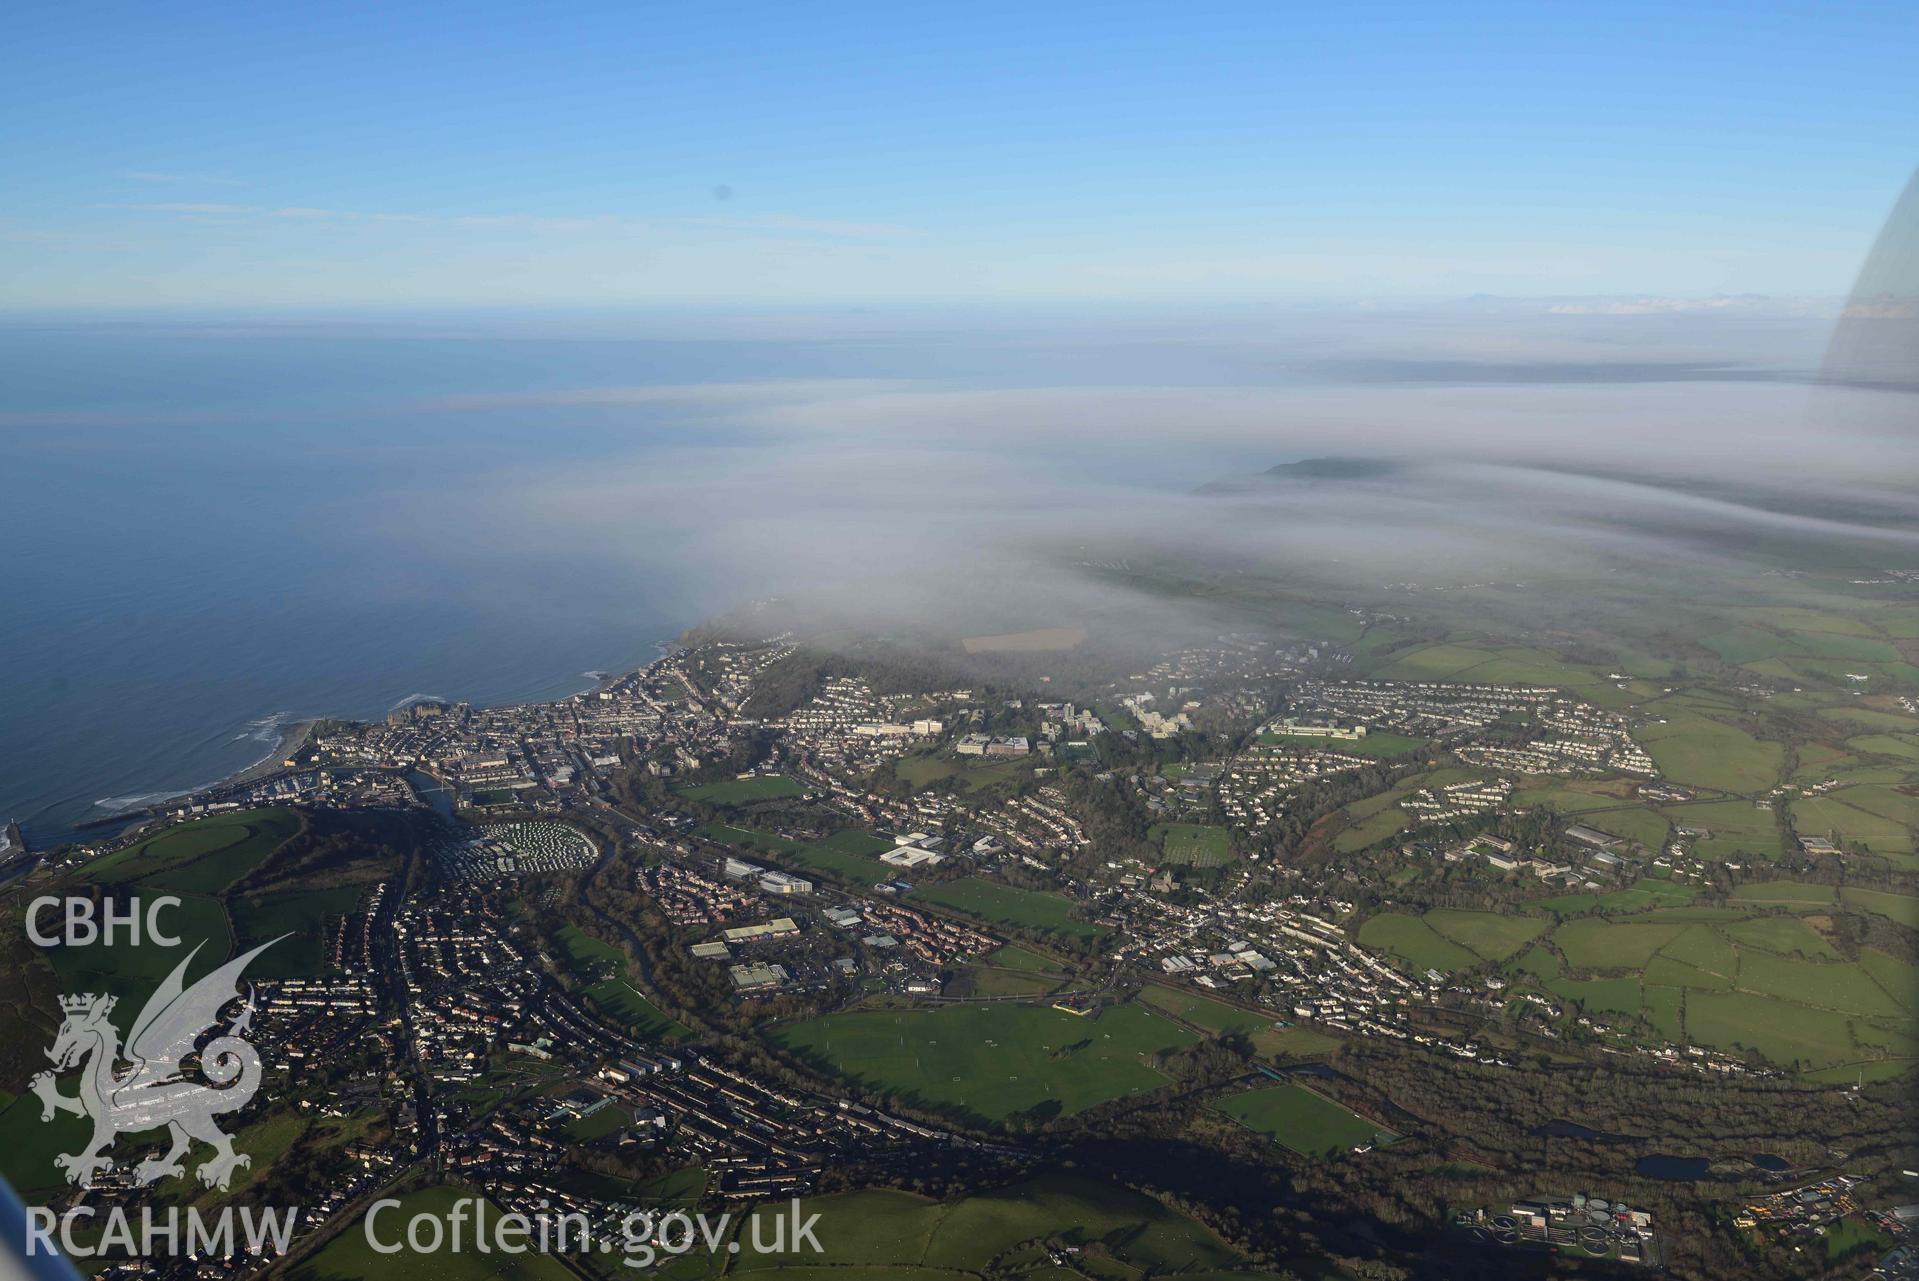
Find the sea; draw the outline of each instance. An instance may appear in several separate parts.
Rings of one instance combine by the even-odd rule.
[[[691,428],[667,410],[582,418],[511,402],[531,392],[778,376],[803,356],[789,346],[605,333],[605,326],[416,318],[378,321],[131,317],[12,319],[0,325],[0,819],[16,818],[34,849],[74,838],[83,826],[222,779],[271,755],[290,723],[321,716],[374,718],[413,699],[439,698],[489,704],[562,697],[647,661],[717,598],[685,582],[669,559],[564,527],[563,515],[515,504],[519,486],[686,443]]]
[[[1093,345],[986,324],[845,315],[725,317],[464,312],[373,316],[259,314],[0,316],[0,820],[17,819],[34,849],[75,838],[85,827],[225,778],[271,755],[288,725],[315,717],[371,718],[425,697],[488,704],[562,697],[647,661],[683,629],[769,585],[734,581],[690,553],[697,528],[646,526],[644,486],[674,468],[705,467],[709,480],[765,441],[715,407],[702,388],[900,380],[978,385],[1138,376],[1146,349],[1160,350],[1154,376],[1174,381],[1219,377],[1148,335],[1109,334]],[[711,530],[735,513],[713,509],[696,522]]]

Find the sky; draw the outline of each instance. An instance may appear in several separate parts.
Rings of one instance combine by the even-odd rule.
[[[30,3],[12,8],[0,70],[0,305],[23,309],[325,306],[862,304],[930,300],[1116,300],[1595,295],[1841,295],[1914,164],[1919,15],[1910,4],[1128,4],[304,4],[300,5]]]

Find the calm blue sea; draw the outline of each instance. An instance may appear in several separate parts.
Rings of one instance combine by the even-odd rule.
[[[733,385],[825,380],[994,388],[1136,379],[1189,384],[1249,377],[1248,357],[1233,347],[1169,340],[1151,324],[1083,326],[1070,317],[899,317],[850,312],[825,317],[517,316],[0,318],[0,818],[17,817],[36,847],[69,838],[75,825],[218,780],[267,756],[285,722],[318,716],[373,717],[420,695],[486,704],[563,696],[592,683],[587,673],[632,668],[690,623],[756,595],[789,590],[765,552],[785,537],[783,475],[764,447],[817,438],[821,423],[753,427],[707,393]],[[1275,458],[1257,447],[1236,463],[1180,449],[1176,435],[1142,450],[1068,448],[1023,468],[1178,488]],[[703,477],[695,508],[648,523],[647,485]],[[792,480],[833,511],[855,503],[832,466]],[[909,437],[909,426],[867,419],[868,445]],[[925,483],[931,473],[916,466],[899,483]]]
[[[444,398],[595,386],[785,376],[797,353],[765,344],[605,338],[564,332],[529,336],[421,320],[398,324],[8,322],[0,332],[0,818],[17,817],[36,847],[69,837],[73,824],[218,779],[267,755],[285,721],[321,715],[377,716],[408,697],[428,695],[486,703],[562,696],[592,683],[586,673],[637,666],[710,603],[646,547],[596,546],[590,536],[541,538],[552,514],[514,509],[515,488],[530,478],[684,442],[687,430],[668,413],[632,412],[585,422],[535,409],[467,413],[444,407]]]

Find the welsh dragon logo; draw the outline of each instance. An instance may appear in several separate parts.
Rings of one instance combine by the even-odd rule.
[[[262,1060],[246,1039],[255,1008],[252,990],[223,1033],[215,1036],[198,1051],[198,1072],[210,1085],[192,1079],[186,1066],[201,1036],[217,1026],[222,1008],[239,998],[239,977],[254,958],[281,939],[276,938],[234,959],[186,988],[183,979],[199,945],[181,962],[151,996],[132,1025],[123,1051],[119,1033],[109,1019],[117,998],[95,994],[61,997],[64,1020],[47,1055],[57,1066],[34,1077],[30,1086],[43,1103],[42,1121],[64,1111],[92,1119],[92,1138],[79,1152],[54,1158],[71,1183],[90,1189],[96,1174],[114,1167],[109,1152],[120,1133],[166,1128],[172,1144],[165,1154],[142,1161],[134,1170],[142,1187],[167,1176],[184,1175],[181,1159],[196,1139],[215,1148],[215,1155],[196,1169],[204,1185],[226,1189],[235,1169],[251,1166],[250,1157],[234,1151],[230,1137],[215,1124],[215,1118],[247,1106],[260,1086]],[[77,1097],[57,1091],[58,1074],[83,1066]]]

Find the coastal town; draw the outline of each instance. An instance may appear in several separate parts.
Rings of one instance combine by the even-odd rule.
[[[341,1180],[302,1228],[295,1252],[321,1249],[370,1193],[424,1173],[479,1182],[502,1206],[576,1213],[610,1238],[650,1184],[611,1171],[700,1169],[699,1195],[744,1203],[834,1187],[831,1171],[857,1168],[869,1176],[970,1162],[1014,1168],[1032,1155],[1019,1131],[875,1082],[835,1091],[863,1062],[834,1057],[861,1022],[918,1011],[1107,1028],[1130,1016],[1177,1043],[1233,1032],[1271,1078],[1358,1127],[1345,1159],[1359,1161],[1406,1138],[1310,1075],[1344,1042],[1375,1042],[1516,1077],[1538,1060],[1611,1063],[1682,1079],[1788,1081],[1795,1066],[1622,1004],[1596,1002],[1558,975],[1581,964],[1579,931],[1617,929],[1583,903],[1681,903],[1727,876],[1695,852],[1711,831],[1684,824],[1655,844],[1618,825],[1544,820],[1527,793],[1568,780],[1600,780],[1594,799],[1682,805],[1694,793],[1662,776],[1631,717],[1542,685],[1352,680],[1337,645],[1267,645],[1235,634],[1068,701],[978,685],[889,690],[862,675],[825,675],[767,711],[761,689],[802,658],[794,637],[692,644],[560,702],[494,708],[416,701],[373,723],[316,722],[271,770],[172,803],[113,837],[40,857],[31,877],[83,876],[179,825],[243,821],[251,814],[416,812],[433,824],[407,869],[334,894],[319,917],[321,964],[260,983],[260,1028],[276,1042],[276,1073],[304,1108],[342,1122]],[[1456,1221],[1489,1248],[1536,1243],[1658,1268],[1663,1256],[1646,1214],[1579,1196],[1526,1200]],[[1300,815],[1341,815],[1335,864],[1286,857]],[[1412,907],[1442,883],[1458,908]],[[1534,900],[1569,918],[1508,915]],[[124,1172],[98,1186],[132,1195]],[[742,1035],[780,1052],[743,1051]]]

